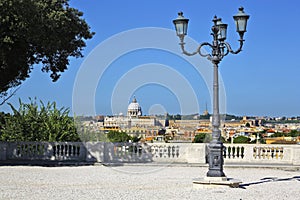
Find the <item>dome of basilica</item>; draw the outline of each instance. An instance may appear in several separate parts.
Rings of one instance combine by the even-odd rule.
[[[127,113],[128,117],[135,117],[140,116],[142,115],[142,111],[141,107],[137,101],[135,97],[134,97],[132,101],[129,105],[128,107],[128,111]]]

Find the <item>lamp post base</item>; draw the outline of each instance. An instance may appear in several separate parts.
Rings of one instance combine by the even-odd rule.
[[[226,177],[204,177],[206,178],[202,178],[194,179],[193,182],[193,188],[195,189],[212,188],[221,188],[225,187],[238,188],[238,186],[243,182],[237,179],[229,179]]]
[[[218,143],[219,142],[212,142],[208,145],[209,153],[209,170],[207,173],[207,177],[226,177],[223,171],[223,162],[224,164],[223,157],[223,153],[224,147],[222,142]]]

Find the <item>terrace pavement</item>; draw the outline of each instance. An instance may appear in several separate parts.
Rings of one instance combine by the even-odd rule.
[[[207,171],[207,166],[161,165],[156,165],[141,164],[137,165],[130,165],[108,166],[99,165],[85,166],[62,166],[52,167],[30,166],[0,166],[0,199],[109,199],[149,199],[153,200],[158,199],[213,199],[224,200],[228,199],[233,200],[252,200],[264,199],[281,200],[286,199],[293,200],[300,199],[300,172],[299,168],[290,167],[250,166],[245,167],[237,166],[225,166],[224,171],[228,178],[233,178],[240,179],[243,183],[237,188],[193,189],[192,179],[196,178],[204,177]]]

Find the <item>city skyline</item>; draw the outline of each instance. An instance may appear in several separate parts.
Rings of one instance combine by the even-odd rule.
[[[18,98],[28,102],[28,97],[36,97],[44,101],[56,101],[58,105],[72,108],[74,88],[75,82],[82,67],[96,50],[100,46],[119,38],[130,32],[134,33],[138,30],[148,31],[156,29],[160,35],[156,36],[144,34],[139,37],[145,40],[150,37],[161,39],[161,43],[172,46],[168,49],[157,46],[134,49],[128,52],[117,55],[117,59],[112,60],[105,69],[96,86],[94,99],[95,103],[95,113],[75,113],[85,115],[102,114],[106,115],[124,113],[134,94],[143,108],[144,114],[150,114],[156,110],[176,114],[184,114],[203,113],[207,106],[211,114],[212,104],[208,82],[211,77],[209,64],[200,57],[195,57],[195,63],[199,62],[199,68],[195,67],[184,55],[180,55],[179,41],[176,36],[172,21],[176,18],[178,11],[183,11],[185,17],[190,18],[188,34],[196,42],[212,41],[210,35],[211,21],[214,15],[221,17],[223,22],[228,24],[228,40],[235,49],[238,45],[238,35],[235,31],[235,26],[232,16],[237,13],[238,7],[243,6],[250,17],[248,24],[243,51],[238,55],[231,55],[224,58],[219,67],[219,71],[225,92],[223,106],[226,113],[241,116],[300,116],[300,93],[297,82],[300,67],[297,61],[297,48],[300,44],[297,33],[299,28],[293,24],[300,15],[297,9],[300,3],[295,0],[291,0],[287,2],[261,1],[257,0],[251,1],[240,0],[236,1],[218,1],[214,4],[205,1],[175,2],[168,0],[163,2],[156,0],[150,2],[130,1],[119,1],[99,2],[90,0],[84,2],[71,0],[70,4],[84,13],[84,17],[96,34],[93,39],[87,42],[87,46],[84,52],[85,57],[81,59],[71,59],[69,69],[63,73],[58,83],[52,83],[48,75],[41,73],[38,67],[33,70],[31,77],[24,82],[14,97],[9,100],[13,105],[18,106]],[[115,53],[117,48],[129,45],[121,39],[117,44],[110,46],[111,50],[104,54]],[[101,65],[104,59],[103,54],[99,54],[95,63]],[[132,81],[128,91],[124,91],[125,83],[129,84],[128,80]],[[0,108],[4,112],[10,111],[9,106],[5,105]],[[84,87],[91,80],[86,78],[86,82],[80,82]],[[203,67],[209,72],[204,77]],[[114,91],[123,91],[122,97],[118,96],[119,92]],[[191,105],[184,106],[189,103],[188,98],[192,101]],[[181,84],[177,85],[171,85],[176,81]],[[149,39],[149,43],[157,44]],[[184,91],[186,95],[182,95],[180,91]],[[139,80],[149,78],[143,82]],[[194,49],[188,46],[189,51]]]

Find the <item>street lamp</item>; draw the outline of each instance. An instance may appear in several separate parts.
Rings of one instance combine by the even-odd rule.
[[[178,18],[173,21],[176,31],[177,36],[180,38],[180,45],[182,50],[185,55],[192,56],[198,54],[203,57],[205,57],[212,62],[213,66],[213,105],[212,128],[212,141],[208,144],[209,150],[209,170],[207,173],[207,177],[225,177],[223,170],[223,166],[224,162],[223,157],[223,151],[224,147],[221,138],[220,124],[219,103],[219,93],[218,70],[218,65],[223,58],[230,53],[234,54],[238,54],[242,49],[243,44],[245,40],[243,38],[246,31],[247,21],[249,19],[249,15],[245,14],[243,7],[240,7],[238,13],[233,17],[235,21],[236,25],[236,30],[239,34],[240,38],[239,40],[240,46],[236,51],[232,50],[232,49],[229,43],[225,42],[226,38],[227,30],[227,24],[222,23],[221,18],[214,16],[213,20],[212,32],[213,40],[211,44],[207,42],[201,43],[195,52],[190,53],[185,50],[184,45],[185,45],[184,40],[185,35],[187,35],[188,19],[184,18],[182,11],[178,13]],[[211,53],[205,54],[201,53],[201,48],[205,46],[211,47]]]

